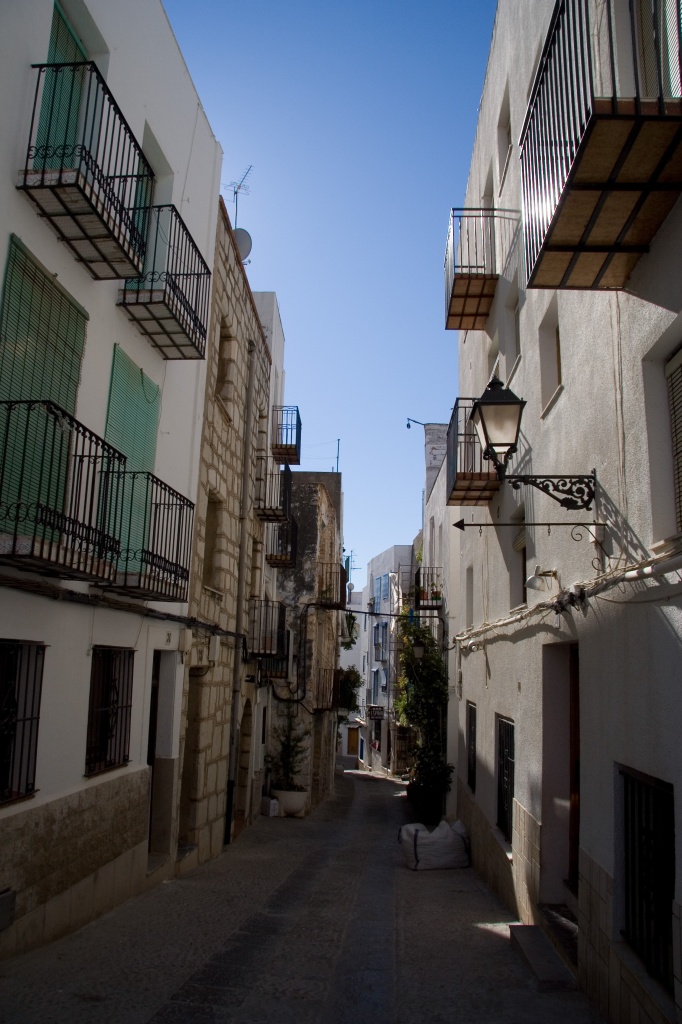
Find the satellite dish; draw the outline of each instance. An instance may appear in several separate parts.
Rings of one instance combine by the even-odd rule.
[[[245,261],[248,257],[251,251],[252,245],[252,240],[250,235],[244,228],[236,228],[234,232],[235,239],[241,260]]]

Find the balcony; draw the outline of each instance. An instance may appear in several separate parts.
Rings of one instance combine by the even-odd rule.
[[[166,359],[203,359],[205,354],[210,292],[210,272],[185,224],[174,206],[153,206],[149,213],[150,227],[142,276],[128,280],[119,294],[118,303]]]
[[[439,567],[427,567],[421,566],[415,574],[415,610],[430,611],[439,611],[443,606],[443,569]]]
[[[17,186],[36,204],[40,216],[44,217],[95,279],[116,279],[140,276],[144,265],[149,207],[152,197],[154,175],[118,106],[95,65],[91,63],[36,65],[37,83],[33,104],[25,167],[20,171]]]
[[[255,514],[262,522],[282,522],[290,519],[292,480],[291,469],[286,465],[282,468],[276,460],[263,454],[258,454],[256,460],[254,510]]]
[[[58,406],[48,400],[0,401],[0,563],[63,578],[108,582],[114,579],[120,548],[125,457]]]
[[[187,597],[190,563],[193,514],[193,503],[148,472],[125,472],[124,507],[120,554],[117,573],[111,589],[136,597],[164,601],[185,601]]]
[[[290,647],[292,640],[290,630],[285,630],[284,645],[284,650],[282,654],[278,656],[260,656],[260,672],[262,681],[273,680],[292,680],[293,666],[290,655]]]
[[[288,521],[269,525],[266,543],[266,560],[269,565],[276,568],[291,568],[295,566],[297,555],[297,545],[298,529],[296,519],[292,516]]]
[[[294,406],[286,407],[273,407],[272,418],[272,430],[271,453],[277,462],[292,465],[299,465],[301,456],[301,422],[298,407]]]
[[[249,603],[249,627],[247,643],[249,658],[273,658],[282,659],[286,657],[288,652],[288,636],[286,628],[286,606],[280,602],[276,602],[254,598]]]
[[[545,288],[621,289],[674,205],[682,189],[682,109],[680,71],[680,6],[659,1],[627,5],[611,0],[599,5],[598,19],[589,0],[558,0],[544,47],[520,139],[523,188],[526,263],[530,286]]]
[[[495,472],[488,461],[483,459],[483,453],[474,426],[468,421],[475,398],[457,398],[447,433],[447,461],[446,492],[448,505],[464,506],[469,505],[484,505],[489,503],[499,489],[500,483]]]
[[[345,566],[335,563],[319,563],[318,570],[317,604],[327,608],[340,609],[346,609],[346,596],[347,576]]]
[[[484,330],[494,297],[498,278],[495,257],[495,211],[483,209],[452,209],[445,255],[446,330]]]

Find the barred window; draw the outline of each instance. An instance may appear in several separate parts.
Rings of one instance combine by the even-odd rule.
[[[476,768],[477,764],[476,749],[476,723],[477,709],[476,704],[467,701],[466,710],[467,720],[466,724],[467,732],[467,783],[472,793],[475,793],[476,787]]]
[[[90,775],[109,770],[128,763],[132,701],[134,650],[105,647],[93,647],[92,660],[85,774]]]
[[[497,725],[497,825],[507,841],[511,843],[512,831],[512,812],[513,808],[515,763],[514,722],[498,715]]]
[[[624,820],[624,862],[625,918],[624,937],[642,959],[649,973],[673,992],[673,903],[675,888],[675,853],[674,792],[672,784],[622,767]]]
[[[35,792],[35,777],[39,719],[45,647],[40,644],[8,640],[1,640],[0,645],[0,804],[31,795]]]
[[[667,365],[665,370],[668,384],[673,450],[673,465],[675,494],[676,522],[678,531],[682,531],[682,349],[676,353]]]

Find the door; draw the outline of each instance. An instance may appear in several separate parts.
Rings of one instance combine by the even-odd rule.
[[[356,728],[349,728],[347,731],[347,754],[350,756],[358,756],[358,736],[359,730]]]
[[[54,69],[48,68],[43,72],[44,80],[41,106],[36,137],[36,152],[33,165],[37,169],[57,169],[77,166],[79,161],[78,144],[80,109],[83,90],[83,69],[72,68]],[[58,5],[55,5],[47,60],[49,64],[67,65],[87,61],[87,55]]]

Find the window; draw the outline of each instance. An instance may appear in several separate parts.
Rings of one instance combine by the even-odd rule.
[[[387,658],[388,644],[388,622],[376,623],[373,630],[374,656],[376,661],[384,662]]]
[[[206,516],[203,567],[203,585],[209,588],[213,588],[215,584],[215,560],[221,502],[217,496],[209,494]]]
[[[526,585],[527,573],[527,537],[525,524],[523,520],[519,522],[520,527],[512,542],[510,582],[510,608],[514,608],[527,603],[527,589]]]
[[[682,532],[682,348],[668,363],[665,370],[668,384],[673,450],[673,463],[676,515],[677,530]]]
[[[473,566],[468,566],[466,570],[465,614],[465,628],[469,628],[473,626],[474,616],[474,579]]]
[[[541,402],[544,411],[562,385],[560,333],[556,300],[553,300],[540,328],[539,337],[540,367]]]
[[[41,644],[2,640],[0,644],[0,804],[28,796],[35,792],[35,777],[39,718],[45,647]]]
[[[85,774],[90,775],[115,768],[128,763],[131,719],[134,650],[106,647],[93,647],[91,672]]]
[[[374,669],[372,672],[372,703],[376,704],[378,700],[379,690],[379,669]]]
[[[467,701],[466,710],[467,752],[467,784],[472,793],[475,793],[476,787],[476,719],[477,709],[475,704]]]
[[[511,842],[514,787],[514,724],[511,720],[497,716],[497,826],[508,842]]]
[[[387,693],[388,685],[388,680],[387,675],[385,669],[381,674],[381,693]]]
[[[381,598],[381,577],[377,577],[374,581],[374,598],[375,606],[374,611],[378,610],[380,604]]]
[[[628,769],[621,769],[623,785],[624,838],[625,939],[642,959],[649,973],[673,992],[673,928],[672,907],[675,885],[674,789],[672,785]]]
[[[366,656],[367,655],[363,654],[362,659],[362,673],[364,674],[366,670]]]
[[[382,600],[388,600],[389,596],[389,574],[387,573],[382,576],[382,585],[381,596]]]

